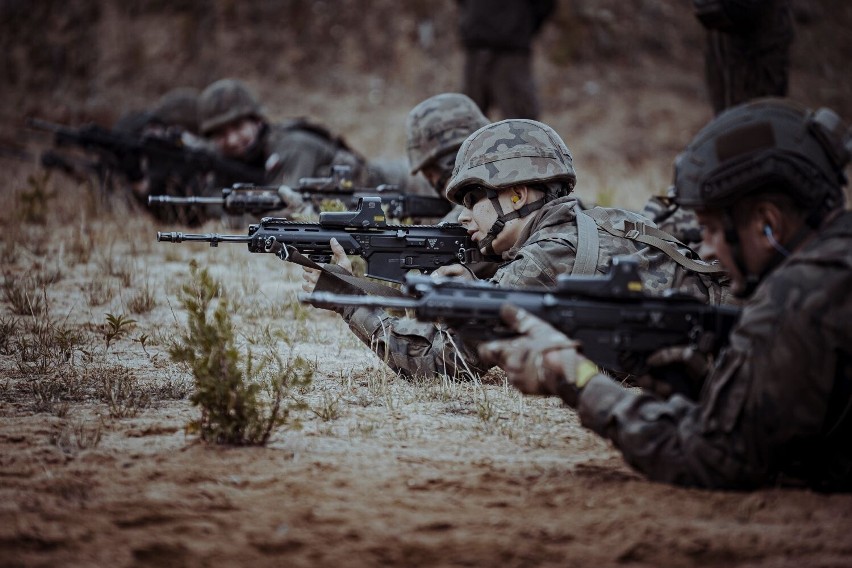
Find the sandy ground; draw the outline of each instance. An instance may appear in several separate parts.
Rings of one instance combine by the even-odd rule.
[[[649,482],[631,470],[609,444],[581,428],[573,412],[553,400],[521,397],[494,374],[479,383],[438,380],[414,384],[398,379],[331,314],[303,307],[295,301],[300,271],[268,255],[249,255],[242,246],[155,243],[155,230],[170,230],[116,204],[109,213],[86,188],[58,175],[45,182],[37,167],[2,158],[0,256],[3,278],[0,312],[0,566],[677,566],[852,567],[852,497],[781,488],[744,493],[680,489]],[[566,68],[542,59],[536,61],[545,103],[543,119],[560,131],[575,155],[581,197],[590,202],[636,208],[669,184],[672,158],[710,116],[697,65],[683,72],[684,53],[656,53],[653,66],[644,61],[645,51],[624,49],[602,63],[591,55]],[[201,414],[189,401],[194,379],[185,366],[171,362],[167,350],[187,321],[177,295],[188,277],[191,258],[208,268],[228,293],[241,352],[273,350],[285,358],[302,356],[316,368],[312,386],[290,393],[306,407],[293,413],[290,427],[276,430],[266,447],[222,447],[202,443],[186,427]],[[394,71],[425,78],[414,89],[346,73],[327,77],[338,89],[310,87],[252,75],[273,117],[298,114],[320,117],[370,157],[402,157],[404,114],[425,95],[422,86],[450,90],[461,62],[452,58],[444,75],[400,58]],[[850,100],[843,70],[798,55],[793,91],[810,104]],[[102,107],[140,99],[136,88],[152,77],[100,74],[96,100]],[[15,104],[59,121],[64,117],[58,103],[19,92]],[[633,20],[589,9],[602,30],[620,38]],[[108,343],[110,316],[136,320]],[[834,46],[803,28],[798,45]],[[162,17],[156,26],[135,22],[152,34],[173,20]],[[645,1],[643,10],[663,9],[670,3]],[[660,46],[676,29],[660,28]],[[230,54],[233,69],[243,70],[240,57]],[[658,40],[652,29],[641,47]],[[218,49],[231,47],[226,34]],[[204,230],[226,230],[212,222]]]
[[[242,246],[155,243],[155,223],[120,210],[107,214],[92,205],[86,189],[58,177],[42,184],[51,205],[44,224],[22,222],[27,196],[41,186],[28,167],[18,167],[8,181],[11,208],[3,230],[4,303],[0,324],[0,566],[339,566],[412,565],[849,566],[852,562],[852,497],[772,488],[748,494],[680,489],[649,482],[630,470],[608,444],[580,427],[573,412],[552,399],[523,398],[494,374],[479,384],[441,380],[412,384],[392,376],[333,314],[305,308],[295,301],[300,272],[271,256],[247,254]],[[302,429],[277,429],[266,447],[219,447],[202,443],[186,427],[201,412],[188,401],[193,378],[184,366],[170,362],[167,350],[187,319],[177,300],[191,258],[208,268],[228,292],[241,349],[273,349],[284,357],[302,356],[315,364],[313,385],[291,394],[307,406],[294,414]],[[108,315],[135,319],[127,332],[107,345]],[[37,316],[15,314],[14,294],[23,292],[26,306],[45,306]]]

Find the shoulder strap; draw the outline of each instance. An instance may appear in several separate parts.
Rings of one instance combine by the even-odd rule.
[[[597,269],[600,245],[600,241],[596,222],[578,206],[574,206],[574,210],[578,232],[578,239],[576,255],[571,273],[572,276],[591,276],[595,274]]]
[[[594,208],[586,212],[595,222],[601,228],[614,236],[625,238],[653,247],[661,251],[685,269],[701,274],[719,274],[725,271],[717,262],[712,264],[690,258],[678,250],[678,247],[689,248],[673,236],[657,228],[636,221],[624,220],[624,230],[618,229],[613,222],[608,211],[602,208]]]

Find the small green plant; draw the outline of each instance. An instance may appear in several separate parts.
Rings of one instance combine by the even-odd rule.
[[[123,314],[115,315],[106,312],[106,325],[104,329],[104,337],[106,341],[106,349],[108,350],[112,342],[120,339],[125,336],[136,322],[136,320],[125,318]]]
[[[234,328],[229,314],[228,303],[219,283],[211,277],[207,269],[200,269],[195,261],[190,261],[190,280],[181,287],[180,302],[188,317],[186,329],[168,350],[173,361],[186,363],[191,367],[195,382],[195,390],[190,399],[193,404],[201,408],[201,417],[190,424],[188,430],[199,434],[202,440],[220,444],[245,445],[265,445],[275,427],[288,425],[290,411],[303,405],[292,400],[289,389],[310,383],[314,369],[305,359],[297,358],[285,361],[273,353],[256,364],[250,352],[244,360],[236,346]],[[262,396],[261,378],[266,378],[268,398]]]

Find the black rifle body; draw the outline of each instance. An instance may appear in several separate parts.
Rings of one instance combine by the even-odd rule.
[[[289,257],[288,247],[292,247],[315,262],[329,263],[333,255],[329,242],[334,237],[348,255],[360,255],[366,262],[366,275],[391,282],[403,283],[407,271],[416,270],[428,274],[442,266],[455,263],[467,263],[481,260],[481,255],[464,228],[456,224],[428,225],[386,225],[379,197],[362,198],[357,210],[352,212],[322,213],[318,223],[289,221],[284,219],[270,217],[262,219],[260,223],[250,225],[247,235],[191,234],[176,232],[158,232],[158,241],[165,242],[204,241],[215,247],[221,242],[246,242],[251,253],[272,253],[285,260]]]
[[[263,183],[266,175],[264,171],[229,159],[223,158],[203,149],[185,147],[179,139],[148,136],[138,137],[124,133],[111,131],[98,125],[86,125],[80,128],[71,128],[32,118],[29,123],[32,127],[53,132],[56,146],[76,146],[108,157],[108,165],[121,169],[126,162],[127,157],[147,157],[150,163],[156,167],[182,175],[209,172],[225,177],[250,183]]]
[[[347,295],[319,292],[301,297],[301,301],[320,307],[364,306],[411,309],[418,320],[444,323],[465,339],[484,340],[508,337],[516,335],[501,322],[500,309],[503,304],[513,304],[535,315],[582,344],[582,353],[599,366],[612,372],[640,375],[648,371],[645,360],[653,352],[668,346],[695,345],[704,353],[717,353],[724,344],[739,315],[739,310],[731,307],[709,306],[692,296],[680,295],[657,297],[644,295],[635,263],[617,258],[607,278],[563,277],[556,288],[511,289],[495,287],[489,283],[411,276],[407,278],[404,287],[410,298]]]
[[[324,200],[339,200],[349,209],[355,209],[363,197],[375,196],[380,198],[388,216],[397,219],[413,217],[444,217],[452,208],[452,204],[443,198],[400,193],[394,186],[379,186],[375,188],[363,188],[356,189],[319,187],[303,184],[293,190],[301,194],[304,199],[310,200],[318,210]],[[222,197],[209,197],[197,196],[183,197],[161,196],[149,196],[148,204],[193,205],[221,205],[225,212],[232,215],[248,214],[253,215],[261,215],[286,208],[288,204],[279,196],[277,187],[237,184],[233,187],[222,188]]]

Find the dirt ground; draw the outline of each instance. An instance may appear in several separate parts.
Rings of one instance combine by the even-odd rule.
[[[581,428],[574,413],[554,400],[520,396],[493,373],[480,382],[439,380],[411,383],[396,377],[331,314],[298,304],[299,270],[268,255],[249,255],[242,246],[156,243],[155,231],[182,229],[161,226],[114,196],[106,204],[91,188],[55,173],[48,179],[34,161],[2,157],[0,257],[4,275],[0,309],[0,566],[667,566],[852,567],[852,497],[779,487],[746,493],[682,489],[649,482],[631,470],[609,444]],[[698,66],[683,63],[700,55],[700,35],[671,26],[651,27],[654,16],[689,29],[690,18],[675,15],[676,2],[578,2],[573,13],[563,5],[536,61],[546,120],[560,132],[576,155],[580,195],[589,201],[635,208],[668,185],[672,157],[710,116]],[[434,92],[454,89],[460,60],[451,47],[429,44],[422,3],[413,1],[392,24],[404,38],[417,38],[426,56],[399,47],[395,59],[368,64],[384,47],[366,35],[341,36],[349,52],[328,77],[291,81],[286,73],[321,53],[310,43],[287,45],[289,57],[261,69],[257,53],[247,78],[265,98],[272,116],[304,114],[323,118],[368,156],[402,156],[404,117],[409,107]],[[172,362],[167,351],[187,322],[178,297],[193,258],[219,280],[229,299],[240,352],[273,350],[285,358],[304,357],[316,370],[311,386],[290,393],[303,404],[263,447],[225,447],[201,443],[187,426],[201,413],[190,401],[194,379],[185,365]],[[143,76],[125,74],[128,59],[170,55],[156,25],[186,25],[172,13],[151,15],[129,1],[126,14],[104,2],[95,38],[115,44],[82,81],[55,82],[36,75],[0,96],[7,103],[1,139],[6,145],[28,115],[72,122],[97,119],[152,99],[184,70],[198,87],[213,73],[234,74],[239,57],[217,59],[216,53],[246,46],[246,38],[220,21],[216,51],[197,50],[207,69],[179,61]],[[826,1],[809,3],[798,39],[792,90],[803,101],[850,111],[852,89],[842,67],[850,39],[839,33],[851,10]],[[214,2],[219,20],[262,21],[267,4]],[[146,32],[148,52],[126,47],[135,35],[110,24],[134,15],[132,32]],[[310,5],[323,26],[331,3],[287,3],[290,8]],[[7,57],[24,59],[32,46],[21,38]],[[422,63],[444,55],[442,73],[427,74]],[[452,2],[442,2],[434,23],[452,20]],[[340,2],[343,25],[363,3]],[[33,135],[24,148],[35,154],[50,141]],[[625,37],[635,29],[635,53],[612,38]],[[633,9],[645,19],[625,23],[624,12]],[[70,35],[76,21],[69,16],[58,29]],[[211,221],[204,231],[236,232]],[[392,9],[394,2],[379,2],[376,11]],[[386,23],[372,15],[372,27]]]

